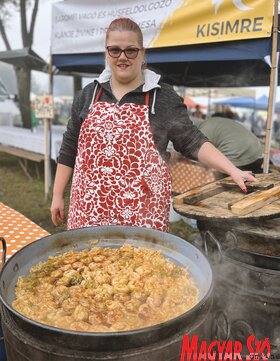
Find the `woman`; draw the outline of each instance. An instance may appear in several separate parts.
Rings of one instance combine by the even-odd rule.
[[[145,52],[143,46],[143,36],[139,26],[129,18],[115,19],[109,26],[106,36],[106,59],[107,67],[97,80],[85,87],[74,99],[71,116],[59,155],[51,208],[52,220],[55,225],[65,220],[63,192],[74,171],[68,216],[68,229],[100,225],[130,225],[146,227],[167,231],[169,218],[171,183],[167,162],[169,158],[166,148],[169,140],[173,142],[174,148],[188,158],[196,158],[207,165],[232,176],[235,182],[245,191],[244,180],[254,181],[254,177],[247,172],[240,171],[211,144],[208,140],[192,123],[187,114],[187,110],[181,99],[169,85],[160,82],[160,75],[148,70],[143,70]]]

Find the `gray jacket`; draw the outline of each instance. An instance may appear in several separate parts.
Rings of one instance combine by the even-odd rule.
[[[71,115],[67,127],[67,129],[63,136],[63,140],[57,162],[74,168],[80,128],[88,113],[93,100],[96,96],[99,89],[102,87],[102,92],[99,101],[122,104],[126,103],[145,104],[145,96],[147,91],[150,91],[149,110],[149,120],[156,147],[163,158],[168,162],[170,155],[167,151],[167,147],[169,140],[173,143],[175,150],[179,152],[187,158],[197,159],[197,154],[202,144],[208,140],[193,124],[188,115],[187,109],[182,100],[173,89],[170,85],[160,82],[160,75],[148,70],[144,70],[145,83],[133,91],[128,93],[118,102],[112,93],[109,80],[111,76],[110,71],[105,70],[98,79],[86,86],[82,91],[78,92],[74,98]]]

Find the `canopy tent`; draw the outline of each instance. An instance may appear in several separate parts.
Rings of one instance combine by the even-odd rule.
[[[256,94],[256,90],[253,88],[232,87],[222,88],[192,88],[188,87],[185,89],[185,93],[187,96],[194,97],[202,97],[223,98],[237,96],[246,96],[255,98]]]
[[[149,39],[146,57],[150,68],[162,74],[164,80],[173,85],[193,87],[229,87],[270,86],[267,122],[267,136],[265,148],[265,172],[267,172],[269,150],[271,135],[271,121],[275,103],[276,89],[278,82],[278,61],[276,55],[279,48],[278,31],[278,0],[273,0],[258,1],[250,0],[250,6],[240,6],[240,2],[230,2],[217,1],[214,9],[214,2],[209,0],[191,1],[186,2],[176,1],[165,2],[166,9],[158,9],[145,0],[139,0],[130,6],[128,1],[120,0],[117,6],[108,0],[95,0],[94,4],[88,0],[82,0],[78,3],[74,0],[70,0],[54,4],[57,12],[53,12],[52,57],[52,63],[59,71],[89,73],[100,73],[104,67],[104,38],[109,19],[120,17],[131,14],[133,20],[141,24],[143,29],[148,28],[147,35]],[[154,24],[154,34],[151,33],[151,24]],[[79,25],[77,21],[83,19],[83,26]],[[103,42],[99,41],[103,35]],[[95,18],[94,27],[92,22]],[[85,53],[86,48],[90,50]],[[81,39],[80,43],[77,38]]]
[[[240,40],[240,41],[170,47],[151,49],[147,49],[146,56],[148,67],[162,74],[164,80],[173,85],[182,85],[190,87],[225,87],[268,86],[270,78],[270,67],[265,60],[271,53],[271,38],[266,38],[262,39]],[[83,54],[53,54],[52,59],[53,65],[59,70],[63,72],[71,72],[90,73],[99,74],[104,68],[104,53],[85,53]]]
[[[194,107],[198,104],[190,98],[191,97],[185,96],[184,99],[184,104],[189,108],[196,108]]]
[[[197,101],[194,100],[187,96],[185,96],[184,99],[184,104],[189,108],[195,108],[198,104],[202,109],[206,109],[207,107],[205,105],[201,104]]]
[[[227,105],[235,107],[244,108],[254,109],[259,110],[267,110],[268,104],[268,96],[264,95],[257,99],[250,97],[234,97],[220,100],[216,100],[212,103],[223,105]]]
[[[31,49],[29,48],[24,48],[20,49],[10,50],[0,52],[0,61],[10,64],[14,66],[25,68],[38,71],[47,72],[48,70],[48,64],[37,54]]]
[[[98,74],[104,69],[104,42],[106,27],[114,18],[128,16],[137,22],[143,31],[147,65],[163,75],[164,80],[173,85],[182,85],[190,87],[219,87],[262,86],[269,85],[271,68],[265,60],[272,52],[272,43],[271,28],[273,12],[273,0],[250,0],[250,6],[245,9],[230,1],[226,2],[218,1],[215,6],[211,0],[190,1],[186,2],[178,0],[159,2],[151,2],[147,0],[120,0],[117,4],[109,0],[67,0],[53,4],[52,36],[52,63],[58,71],[68,73],[72,72]],[[242,23],[251,24],[254,28],[243,27]]]

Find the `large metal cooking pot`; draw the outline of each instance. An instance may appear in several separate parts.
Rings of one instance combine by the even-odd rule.
[[[210,265],[205,256],[195,247],[186,241],[176,236],[163,232],[145,228],[121,226],[102,226],[61,232],[38,240],[26,246],[20,250],[7,261],[1,273],[0,280],[0,295],[3,305],[19,325],[41,341],[45,341],[54,346],[66,346],[72,349],[102,351],[112,351],[144,346],[163,340],[181,332],[189,332],[204,321],[211,304],[212,280],[212,273]],[[163,255],[177,264],[185,267],[190,266],[189,271],[200,289],[200,296],[198,304],[180,316],[157,325],[137,330],[122,332],[101,333],[81,332],[62,329],[46,325],[30,319],[22,315],[12,308],[12,303],[15,298],[15,286],[19,276],[26,275],[32,266],[42,261],[46,261],[48,257],[57,255],[57,251],[80,250],[97,246],[108,247],[121,247],[125,242],[136,247],[145,247],[162,251]],[[95,246],[89,242],[96,239],[100,240]]]

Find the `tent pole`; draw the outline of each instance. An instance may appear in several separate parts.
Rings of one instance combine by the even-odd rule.
[[[50,51],[49,60],[49,80],[48,87],[49,95],[53,95],[53,79],[52,62],[52,54]]]
[[[45,145],[45,149],[44,170],[44,180],[45,200],[49,199],[48,198],[49,192],[50,191],[51,177],[50,164],[51,164],[50,160],[51,144],[51,119],[49,118],[45,118],[44,121],[44,127]],[[50,53],[49,64],[49,74],[48,91],[49,95],[52,95],[52,80],[53,76],[52,71],[52,56]]]
[[[207,116],[210,117],[211,115],[211,88],[209,88],[208,91],[208,103]]]
[[[53,118],[51,119],[49,119],[49,191],[52,185],[53,176],[52,173],[51,161],[52,143],[52,128]],[[53,74],[54,74],[53,69],[53,62],[51,48],[50,49],[50,60],[49,79],[49,94],[53,99],[53,104],[54,110],[53,115],[55,118],[55,106],[53,94],[53,79],[54,81]]]
[[[278,31],[278,0],[275,0],[274,3],[273,27],[272,36],[272,55],[270,79],[269,97],[267,117],[266,128],[266,135],[264,153],[264,158],[263,173],[269,173],[270,150],[272,133],[271,134],[272,119],[274,114],[275,106],[276,93],[278,82],[278,64],[277,53]]]

